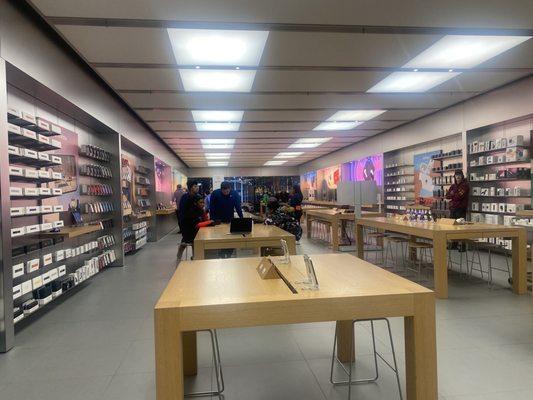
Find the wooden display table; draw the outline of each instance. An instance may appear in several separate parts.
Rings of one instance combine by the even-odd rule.
[[[349,358],[349,345],[351,338],[351,320],[386,317],[405,317],[405,344],[407,400],[437,400],[437,379],[435,313],[435,297],[432,291],[350,255],[337,253],[312,256],[320,288],[316,290],[302,290],[299,283],[306,274],[302,256],[291,256],[291,266],[277,266],[284,279],[261,279],[256,269],[261,258],[190,261],[181,262],[155,307],[155,343],[157,400],[182,400],[184,396],[184,375],[193,375],[197,372],[196,335],[197,330],[330,321],[341,321],[338,339],[341,360]],[[291,284],[296,290],[292,292],[284,280]]]
[[[307,227],[307,237],[311,238],[311,229],[312,221],[316,220],[328,223],[331,227],[332,247],[332,251],[338,251],[339,247],[339,228],[347,221],[355,221],[355,213],[344,213],[330,209],[321,209],[319,210],[311,210],[307,211],[306,223]],[[377,212],[368,212],[362,211],[362,216],[369,217],[382,216],[382,214]]]
[[[435,293],[438,298],[448,298],[447,242],[449,240],[473,239],[503,237],[512,239],[512,257],[513,291],[518,294],[523,294],[527,292],[526,271],[526,261],[527,243],[526,230],[521,227],[486,224],[448,225],[442,225],[437,223],[404,221],[391,218],[369,218],[365,217],[356,220],[356,231],[357,253],[360,258],[364,258],[363,233],[363,227],[371,227],[387,231],[409,235],[413,238],[420,237],[433,240],[434,277]]]
[[[251,234],[245,235],[233,234],[229,234],[230,224],[221,224],[211,227],[201,228],[198,232],[194,241],[194,260],[205,259],[205,250],[216,249],[260,249],[264,247],[281,247],[280,239],[286,239],[290,254],[296,254],[295,236],[275,226],[269,225],[254,224]]]

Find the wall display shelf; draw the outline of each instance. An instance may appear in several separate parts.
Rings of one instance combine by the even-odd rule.
[[[31,316],[108,266],[120,266],[123,261],[123,248],[121,234],[121,213],[112,210],[120,210],[120,142],[118,134],[79,108],[11,65],[6,64],[6,69],[0,68],[0,81],[5,90],[0,92],[0,108],[4,114],[0,121],[0,147],[6,149],[8,155],[1,159],[0,167],[9,178],[9,184],[0,187],[6,206],[2,208],[3,231],[8,233],[2,237],[0,280],[4,282],[4,289],[0,294],[0,351],[7,351],[15,344],[14,327],[24,321],[24,325],[33,322]],[[105,202],[99,199],[100,194],[106,196]],[[87,209],[82,213],[80,202]],[[65,127],[75,127],[75,131]]]

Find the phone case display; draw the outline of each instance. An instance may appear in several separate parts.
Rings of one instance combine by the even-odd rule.
[[[110,168],[105,166],[94,164],[86,164],[80,166],[80,175],[98,178],[105,179],[112,179],[112,172]]]
[[[96,146],[88,145],[82,145],[79,150],[79,154],[85,157],[109,163],[111,160],[111,153],[103,149]]]
[[[432,180],[434,188],[433,193],[434,200],[432,203],[432,208],[435,214],[442,217],[446,217],[449,216],[449,208],[448,203],[445,198],[449,188],[454,181],[454,174],[456,170],[463,169],[463,164],[462,159],[463,153],[461,149],[457,149],[446,152],[441,151],[433,156],[434,164],[432,171],[433,175],[437,174],[437,176],[433,176]]]
[[[106,213],[118,211],[113,202],[109,202],[100,202],[84,203],[80,204],[80,209],[81,213],[86,214],[93,214]]]
[[[87,196],[109,196],[113,195],[113,189],[111,185],[105,184],[80,184],[80,194]]]
[[[478,129],[467,132],[468,170],[468,176],[470,183],[470,220],[477,222],[510,225],[515,214],[531,204],[531,177],[529,141],[529,135],[516,133],[521,130],[528,131],[530,126],[526,123],[521,128],[518,124],[511,129],[507,129],[500,126],[491,126]],[[503,247],[510,249],[510,242]]]

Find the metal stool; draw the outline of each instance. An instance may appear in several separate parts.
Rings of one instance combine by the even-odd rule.
[[[213,391],[206,391],[185,393],[184,396],[189,397],[220,396],[222,394],[225,388],[220,357],[219,347],[217,334],[216,330],[207,329],[205,330],[200,330],[195,332],[208,332],[210,335],[212,347],[214,365],[217,383],[217,390]]]
[[[480,252],[480,244],[483,244],[483,248],[487,249],[488,253],[488,264],[487,268],[488,278],[488,286],[492,288],[493,284],[493,276],[492,271],[495,270],[503,272],[507,272],[509,280],[511,277],[511,273],[508,256],[506,253],[504,256],[506,264],[506,269],[492,266],[492,251],[506,249],[501,245],[485,242],[473,241],[473,251],[470,270],[470,276],[472,276],[474,271],[479,271],[482,279],[483,279],[483,265],[481,261]],[[474,262],[474,255],[477,255],[477,263]],[[478,264],[479,268],[474,268],[474,264]]]
[[[374,378],[367,378],[356,380],[352,380],[352,365],[354,361],[350,360],[348,371],[346,368],[336,355],[337,337],[337,328],[336,326],[330,374],[330,382],[334,385],[348,385],[348,400],[351,396],[351,386],[353,385],[376,382],[379,378],[378,357],[395,373],[400,399],[403,400],[403,398],[395,351],[390,324],[387,318],[377,318],[375,319],[361,319],[352,321],[354,335],[352,337],[350,348],[350,354],[353,355],[355,344],[355,327],[357,323],[364,322],[370,322],[372,338],[373,351],[375,374]],[[377,321],[385,321],[387,325],[393,360],[393,366],[376,350],[374,324]],[[337,362],[348,376],[348,380],[336,381],[334,380],[333,373],[335,362]]]
[[[448,269],[453,270],[453,264],[459,264],[459,273],[463,275],[463,253],[465,254],[466,262],[466,270],[465,275],[471,275],[471,272],[469,270],[469,261],[468,256],[469,244],[472,249],[474,241],[467,239],[462,239],[460,240],[451,240],[450,244],[456,243],[460,243],[465,245],[465,251],[459,251],[460,258],[459,263],[454,262],[452,259],[452,249],[453,251],[451,244],[448,249]],[[474,254],[472,254],[472,263],[473,261]]]
[[[409,241],[407,238],[399,236],[386,236],[387,242],[385,253],[385,258],[384,265],[386,266],[389,258],[389,254],[394,267],[393,266],[394,271],[398,271],[398,265],[400,260],[401,262],[402,268],[406,269],[405,268],[405,252],[404,247]],[[401,253],[401,260],[398,259],[398,247],[400,247]],[[394,242],[395,245],[394,254],[392,246]]]
[[[193,244],[191,243],[181,242],[179,245],[177,254],[178,264],[182,261],[184,251],[185,253],[185,260],[189,260],[190,259],[189,254],[189,248],[191,251],[191,258],[193,255]]]
[[[412,271],[417,272],[417,277],[419,281],[421,278],[421,274],[422,268],[424,264],[424,260],[428,264],[432,264],[431,259],[431,254],[432,244],[429,243],[416,241],[416,242],[408,242],[409,255],[413,249],[417,254],[418,261],[415,266],[416,268],[407,267],[407,269]],[[418,250],[420,251],[418,255]]]
[[[365,250],[374,252],[375,256],[374,259],[374,263],[377,264],[378,262],[378,252],[381,257],[381,264],[385,267],[385,251],[383,243],[383,239],[386,237],[386,233],[379,232],[369,232],[366,236],[368,241],[367,244],[371,247]],[[381,243],[379,242],[381,238]]]

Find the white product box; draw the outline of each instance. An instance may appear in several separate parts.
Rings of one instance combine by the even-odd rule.
[[[62,288],[59,288],[58,291],[54,292],[52,292],[52,298],[54,299],[58,297],[62,294]]]
[[[39,306],[43,306],[49,303],[53,300],[53,297],[51,293],[50,295],[44,298],[40,299],[37,300],[39,305]]]
[[[39,194],[42,195],[47,196],[52,194],[52,192],[51,188],[43,187],[41,188],[39,188]]]
[[[40,225],[40,230],[43,231],[47,231],[52,229],[52,223],[44,223]]]
[[[490,203],[481,203],[481,211],[484,212],[490,212]]]
[[[53,211],[56,212],[62,212],[63,210],[63,205],[56,205],[54,206],[53,207]]]
[[[53,257],[52,253],[48,253],[48,254],[43,255],[42,259],[42,265],[45,266],[49,265],[53,263]]]
[[[49,131],[50,129],[50,124],[47,122],[43,121],[38,117],[36,118],[37,122],[37,126],[41,129],[45,131]]]
[[[20,151],[20,155],[25,157],[34,159],[38,159],[38,152],[30,149],[21,148]]]
[[[517,209],[516,204],[508,203],[507,206],[507,212],[510,213],[515,213]]]
[[[64,276],[66,273],[66,265],[62,265],[57,268],[58,270],[58,275],[60,276]]]
[[[493,212],[498,212],[498,203],[490,203],[490,211]]]
[[[13,286],[13,298],[14,300],[19,298],[22,294],[22,288],[20,284],[18,285]]]
[[[22,119],[23,119],[27,122],[31,123],[32,124],[36,124],[36,120],[35,116],[26,112],[22,111],[22,116],[21,114]]]
[[[498,203],[498,212],[503,213],[507,212],[506,211],[506,203]]]
[[[32,215],[39,214],[41,210],[41,207],[39,206],[27,206],[25,209],[25,213],[28,215]]]
[[[32,281],[32,285],[34,291],[35,290],[43,286],[44,284],[43,280],[42,275],[40,275],[35,277],[30,281]]]
[[[36,233],[40,231],[40,225],[38,224],[34,224],[36,225],[30,225],[26,226],[26,233],[28,234],[32,233]]]
[[[64,227],[64,221],[62,220],[58,221],[54,221],[52,224],[53,228],[59,228]]]
[[[28,178],[33,178],[37,179],[39,177],[38,172],[36,169],[31,168],[27,168],[24,172],[24,176]]]
[[[479,203],[477,202],[472,202],[471,206],[471,210],[474,211],[479,211]]]
[[[8,123],[8,133],[10,133],[20,135],[22,134],[21,128],[20,127],[10,123]]]
[[[57,196],[58,195],[62,195],[62,189],[60,188],[52,188],[52,194]]]
[[[53,206],[49,205],[44,205],[42,206],[41,207],[41,213],[49,213],[53,212]]]
[[[50,171],[41,169],[42,170],[38,170],[38,177],[41,178],[46,179],[50,179],[51,177],[51,173]]]
[[[65,256],[65,254],[64,250],[57,250],[55,253],[55,260],[56,262],[64,260]]]
[[[472,190],[472,195],[477,196],[481,195],[480,194],[481,188],[479,187],[473,187]]]
[[[524,136],[522,135],[517,135],[510,137],[507,142],[507,146],[509,147],[514,146],[522,146],[524,143]]]
[[[52,179],[58,180],[62,179],[62,173],[60,172],[52,172]]]
[[[23,136],[30,139],[36,140],[37,138],[37,134],[33,131],[23,128],[22,129],[22,136]]]
[[[65,258],[71,258],[73,255],[72,249],[71,248],[67,248],[66,250],[65,248]]]
[[[19,147],[11,145],[8,145],[8,154],[13,155],[20,155],[21,153],[21,149]]]
[[[62,134],[62,128],[59,126],[54,124],[50,124],[50,131],[57,134]]]
[[[17,263],[19,264],[14,264],[12,267],[13,274],[13,278],[16,278],[21,276],[24,275],[25,271],[25,267],[24,263]]]
[[[495,163],[494,156],[487,156],[486,159],[486,163],[487,165]]]
[[[24,295],[31,292],[33,290],[32,281],[33,280],[28,280],[21,283],[21,294]]]
[[[502,218],[504,218],[504,225],[512,225],[512,223],[514,216],[506,215]]]
[[[23,194],[23,188],[19,187],[10,187],[10,196],[22,196]]]
[[[38,154],[38,159],[44,161],[50,161],[51,158],[49,154],[48,153],[40,152]]]
[[[62,161],[61,157],[52,155],[51,157],[50,155],[50,159],[53,163],[58,164],[62,164]]]
[[[522,195],[522,191],[520,187],[514,187],[513,190],[513,195],[516,196],[520,196]]]
[[[13,166],[9,166],[9,175],[12,176],[24,176],[24,168],[20,167]]]
[[[12,116],[14,118],[22,118],[21,110],[20,112],[18,109],[8,106],[7,112],[8,114],[8,116]]]
[[[15,237],[22,236],[26,233],[25,227],[21,227],[17,228],[12,228],[11,231],[11,237]]]
[[[36,188],[32,187],[30,188],[26,187],[28,188],[24,188],[24,195],[27,196],[39,196],[40,192],[40,188]]]
[[[10,210],[10,216],[12,217],[25,215],[25,207],[11,207]]]
[[[53,139],[51,139],[50,144],[55,147],[59,149],[63,148],[62,147],[62,143],[60,141]]]
[[[37,137],[38,141],[45,144],[50,144],[50,138],[46,136],[39,134]]]
[[[50,279],[52,281],[58,278],[59,277],[58,268],[55,268],[49,271]]]
[[[504,163],[506,162],[506,158],[505,155],[498,155],[497,158],[496,162],[499,163]]]

